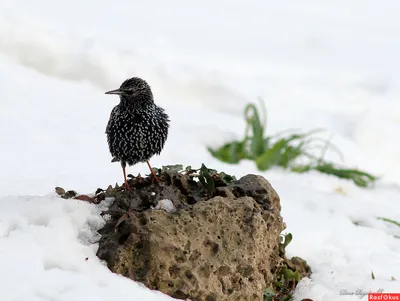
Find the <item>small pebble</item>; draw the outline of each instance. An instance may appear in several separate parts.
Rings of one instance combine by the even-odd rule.
[[[160,210],[164,210],[169,213],[175,212],[177,210],[172,201],[168,199],[164,199],[159,201],[156,207],[155,207],[151,209]]]
[[[58,195],[64,195],[65,194],[65,190],[64,189],[60,187],[56,187],[55,190]]]

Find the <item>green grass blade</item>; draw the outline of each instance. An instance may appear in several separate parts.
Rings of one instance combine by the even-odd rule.
[[[392,219],[381,217],[376,218],[379,220],[384,220],[382,221],[388,222],[397,226],[400,227],[400,222],[394,221],[396,220],[390,220]]]
[[[355,169],[344,169],[336,167],[331,163],[322,163],[314,167],[314,169],[324,173],[336,176],[340,178],[348,179],[353,181],[356,185],[362,187],[366,187],[378,180],[378,177],[372,175],[368,173]]]
[[[256,158],[256,164],[258,168],[259,169],[263,171],[268,169],[275,165],[279,165],[278,164],[281,159],[281,152],[283,147],[287,144],[287,140],[283,139],[281,139],[274,144],[262,154]]]
[[[248,155],[245,148],[245,143],[243,142],[230,142],[232,143],[227,143],[225,144],[221,147],[217,149],[213,149],[209,147],[208,146],[208,150],[211,154],[213,156],[223,162],[233,164],[238,163],[243,159],[248,158]]]
[[[253,159],[257,157],[264,152],[264,129],[261,123],[259,116],[259,112],[254,104],[248,104],[245,109],[245,113],[246,119],[251,128],[252,132],[251,140],[250,145],[250,153]]]

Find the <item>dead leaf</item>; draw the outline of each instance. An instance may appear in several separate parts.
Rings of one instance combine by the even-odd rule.
[[[76,199],[89,202],[92,203],[94,202],[94,198],[91,197],[87,195],[80,195],[73,198]]]
[[[125,213],[125,214],[121,216],[121,219],[120,217],[114,229],[116,233],[117,231],[117,229],[119,225],[129,218],[129,214],[127,213]]]
[[[64,195],[65,194],[65,190],[63,188],[59,187],[55,187],[55,190],[58,195]]]

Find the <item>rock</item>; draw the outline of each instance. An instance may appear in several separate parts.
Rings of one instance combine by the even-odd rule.
[[[162,173],[162,184],[138,183],[136,189],[129,191],[115,191],[115,201],[106,213],[111,216],[104,228],[99,231],[102,236],[97,254],[99,258],[105,260],[111,271],[141,282],[151,289],[159,290],[175,298],[183,299],[213,301],[236,300],[261,301],[265,289],[272,286],[276,277],[275,273],[286,259],[279,256],[280,234],[285,228],[280,212],[280,202],[279,197],[268,181],[261,176],[249,175],[229,184],[215,178],[215,189],[212,196],[189,174],[172,174]],[[163,199],[171,200],[176,210],[171,212],[152,209]],[[116,222],[125,214],[131,201],[131,215],[115,229]],[[302,263],[302,259],[294,259],[292,265]]]

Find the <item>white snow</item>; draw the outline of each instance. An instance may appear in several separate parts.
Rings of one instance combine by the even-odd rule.
[[[172,120],[170,136],[161,155],[150,160],[154,167],[179,163],[199,167],[201,163],[240,177],[248,173],[262,174],[270,181],[281,197],[283,218],[294,238],[288,248],[288,256],[300,256],[307,260],[313,269],[312,277],[301,282],[296,291],[295,300],[307,297],[315,300],[360,300],[359,296],[339,296],[340,291],[371,291],[400,292],[400,249],[399,228],[377,219],[381,216],[400,221],[400,144],[397,138],[400,131],[400,61],[398,57],[400,42],[399,2],[394,0],[316,1],[201,1],[197,3],[180,0],[160,1],[96,1],[2,0],[0,4],[0,204],[0,301],[65,300],[117,300],[127,297],[134,300],[166,300],[170,298],[110,272],[96,257],[96,230],[104,223],[96,206],[60,198],[52,192],[58,186],[87,194],[121,180],[122,175],[119,164],[111,163],[104,132],[111,108],[117,103],[117,98],[103,94],[131,76],[141,76],[151,84],[158,104],[166,109]],[[300,175],[276,169],[259,173],[252,162],[230,165],[219,162],[207,154],[206,145],[217,146],[244,133],[242,110],[247,102],[256,100],[259,95],[265,99],[268,112],[268,133],[273,133],[290,128],[305,130],[324,127],[345,156],[345,164],[369,171],[383,177],[374,189],[360,189],[350,182],[312,172]],[[147,165],[141,164],[129,169],[130,173],[148,174]],[[339,160],[333,152],[327,158]],[[370,279],[372,270],[376,279]]]

